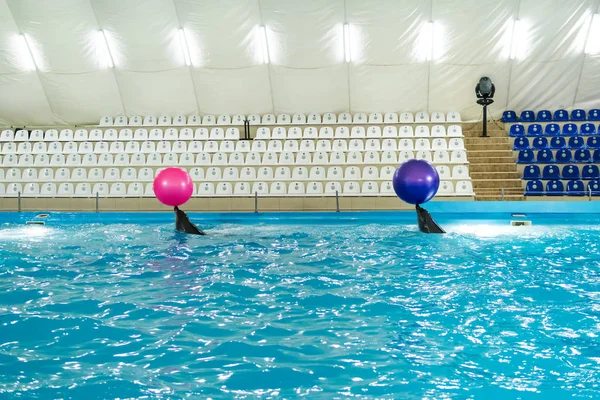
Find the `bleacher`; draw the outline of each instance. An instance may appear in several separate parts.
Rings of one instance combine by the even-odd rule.
[[[530,110],[523,111],[519,116],[513,111],[505,111],[502,118],[509,128],[508,135],[514,139],[513,149],[516,153],[516,163],[524,165],[522,179],[526,181],[525,188],[525,196],[600,196],[600,175],[598,165],[600,165],[600,140],[599,134],[600,109],[588,110],[576,109],[570,112],[563,110],[558,110],[553,113],[548,110],[542,110],[536,113]]]
[[[98,126],[44,130],[4,129],[0,136],[0,195],[7,197],[154,197],[152,182],[157,173],[169,166],[178,166],[187,170],[196,184],[195,197],[275,196],[395,196],[391,182],[393,174],[399,163],[414,158],[431,161],[440,173],[441,183],[438,196],[473,196],[459,113],[422,113],[372,113],[310,114],[191,116],[103,117]],[[250,131],[244,132],[245,121],[249,121]]]

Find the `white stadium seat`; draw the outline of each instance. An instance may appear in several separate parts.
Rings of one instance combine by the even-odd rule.
[[[454,166],[452,169],[452,179],[459,179],[463,180],[470,179],[469,172],[469,170],[467,166],[459,165],[458,166]]]
[[[12,139],[16,142],[20,142],[29,141],[29,133],[27,130],[19,129],[21,130],[17,130],[14,136],[14,139]]]
[[[464,181],[460,181],[456,183],[456,189],[455,191],[456,195],[469,196],[473,196],[473,189],[471,181],[466,180]]]
[[[92,196],[92,189],[90,183],[84,182],[82,183],[78,183],[75,188],[74,196],[77,197],[88,197]]]
[[[276,118],[274,114],[266,114],[262,116],[261,123],[265,125],[272,125],[276,123]]]
[[[426,112],[418,112],[415,116],[415,123],[429,123],[430,121],[429,114]]]
[[[140,116],[132,116],[129,120],[129,125],[132,126],[138,126],[142,125],[142,117]]]
[[[346,112],[342,113],[340,113],[337,118],[337,122],[340,124],[348,124],[352,123],[352,117],[350,113]]]
[[[355,113],[353,119],[353,123],[356,124],[363,124],[367,123],[367,115],[364,113]]]
[[[157,120],[155,116],[146,116],[143,121],[143,125],[146,126],[154,126],[157,124]]]
[[[438,196],[442,196],[446,195],[446,196],[450,195],[450,196],[454,194],[454,188],[451,181],[441,181],[438,190],[437,194]]]
[[[292,124],[306,124],[306,115],[302,114],[294,114],[292,118]]]
[[[433,112],[431,115],[430,122],[435,123],[444,123],[445,121],[445,117],[444,113],[440,112]]]
[[[114,119],[113,124],[115,126],[125,126],[128,124],[128,120],[126,116],[118,116]],[[60,187],[59,190],[60,192]]]
[[[412,114],[413,113],[404,112],[400,114],[399,122],[402,124],[407,123],[414,123],[414,118]]]
[[[318,196],[323,195],[324,191],[322,182],[309,182],[306,187],[306,193],[307,195]]]
[[[446,121],[449,123],[460,123],[462,120],[459,112],[448,112],[446,117]]]
[[[188,117],[187,124],[188,125],[201,125],[201,117],[197,115],[190,115],[192,116]]]
[[[310,113],[307,119],[307,123],[310,124],[321,124],[322,120],[320,114],[316,113]]]
[[[45,183],[41,186],[40,191],[40,196],[50,197],[55,196],[56,196],[57,192],[57,188],[55,183]]]
[[[113,126],[113,118],[109,116],[104,116],[100,119],[99,126],[105,127],[106,126]]]

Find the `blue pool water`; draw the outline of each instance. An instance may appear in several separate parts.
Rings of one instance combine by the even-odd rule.
[[[450,215],[435,216],[450,233],[442,236],[418,234],[413,213],[217,215],[189,214],[210,232],[208,237],[188,237],[173,233],[172,214],[51,214],[46,226],[24,226],[34,215],[0,213],[0,398],[294,398],[329,399],[350,397],[392,399],[509,399],[598,398],[600,391],[600,221],[586,218],[532,216],[534,227],[509,227],[507,215],[484,215],[470,220]]]

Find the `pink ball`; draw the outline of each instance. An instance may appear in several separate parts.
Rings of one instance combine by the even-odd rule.
[[[192,180],[188,173],[182,169],[171,167],[160,172],[154,180],[153,187],[155,195],[159,201],[168,206],[179,206],[187,202],[192,196],[194,189],[194,185]]]

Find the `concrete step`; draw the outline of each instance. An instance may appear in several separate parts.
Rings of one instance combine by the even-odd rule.
[[[512,141],[510,141],[508,137],[490,137],[486,138],[474,137],[465,137],[464,142],[466,146],[472,145],[485,144],[500,144],[512,147]]]
[[[521,195],[506,195],[503,197],[500,195],[487,195],[481,196],[477,194],[475,198],[475,201],[524,201],[526,200],[525,196]]]
[[[467,157],[502,157],[509,156],[514,158],[515,157],[511,149],[489,150],[473,149],[468,151]]]
[[[507,131],[505,130],[491,130],[493,131],[488,130],[487,135],[488,138],[494,138],[507,137]],[[466,138],[471,138],[482,137],[482,131],[480,130],[476,131],[472,131],[466,130],[463,127],[463,136]]]
[[[498,195],[502,193],[502,189],[504,189],[504,193],[506,194],[515,195],[522,195],[524,191],[522,187],[520,188],[515,187],[513,188],[478,188],[477,193],[479,195]]]
[[[500,189],[501,188],[522,188],[523,186],[521,179],[507,179],[504,178],[500,179],[491,179],[479,180],[473,179],[472,184],[475,189],[482,188],[492,188],[490,189],[496,188]]]
[[[470,172],[513,172],[522,175],[518,171],[516,164],[512,163],[470,163],[469,168]]]
[[[470,152],[473,151],[511,151],[512,147],[507,144],[489,143],[484,143],[477,144],[468,144],[470,145],[465,144],[466,149]]]
[[[502,156],[494,154],[487,157],[477,156],[472,156],[468,153],[468,161],[472,164],[481,164],[487,162],[492,163],[515,164],[515,161],[512,155],[508,156]]]
[[[521,177],[516,171],[510,172],[495,171],[489,172],[473,172],[471,169],[470,174],[471,178],[475,180],[504,179],[520,179]]]

